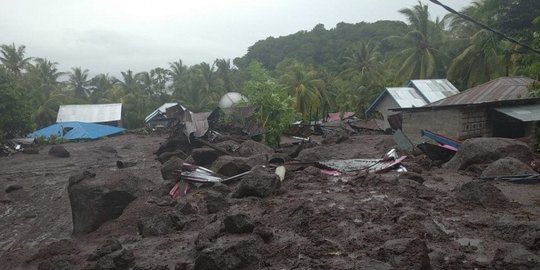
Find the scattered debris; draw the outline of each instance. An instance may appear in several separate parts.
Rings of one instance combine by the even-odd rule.
[[[66,158],[70,157],[70,153],[62,146],[58,145],[53,145],[55,146],[51,146],[48,153],[49,155],[62,158]]]

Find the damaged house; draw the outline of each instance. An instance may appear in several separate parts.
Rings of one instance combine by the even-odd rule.
[[[422,128],[461,140],[474,137],[483,137],[487,136],[513,138],[525,137],[533,134],[536,121],[540,120],[540,108],[539,99],[531,96],[530,86],[535,80],[525,77],[502,77],[471,88],[460,93],[420,107],[403,108],[397,107],[391,110],[401,115],[402,121],[402,131],[412,141],[417,143],[423,141],[420,135]]]
[[[412,108],[421,107],[425,105],[459,93],[459,90],[455,87],[446,79],[431,79],[427,80],[412,80],[404,87],[386,87],[365,112],[366,116],[367,115],[377,112],[381,115],[384,123],[384,130],[391,128],[388,120],[392,118],[391,116],[399,114],[398,112],[390,110],[396,108]]]

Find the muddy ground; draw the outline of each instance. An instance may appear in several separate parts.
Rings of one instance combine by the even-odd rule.
[[[0,159],[0,269],[535,269],[540,269],[540,185],[522,185],[494,182],[507,199],[502,201],[492,200],[484,206],[458,197],[455,189],[475,179],[454,171],[426,167],[420,156],[409,160],[409,170],[414,169],[426,181],[405,179],[395,172],[379,175],[356,173],[340,176],[325,176],[313,167],[289,167],[285,179],[271,196],[264,198],[253,197],[233,198],[227,191],[234,191],[237,183],[228,184],[228,190],[221,187],[200,187],[171,203],[163,186],[159,164],[153,153],[166,136],[130,134],[92,142],[63,144],[72,155],[68,159],[48,156],[48,147],[44,147],[38,155],[20,154]],[[147,181],[141,195],[127,207],[119,218],[107,222],[97,230],[88,234],[72,235],[72,221],[67,185],[70,176],[83,170],[116,172],[116,160],[137,160],[137,166],[122,169]],[[379,158],[394,145],[391,137],[384,135],[358,135],[339,143],[304,150],[302,154],[318,159]],[[181,228],[166,228],[144,238],[137,224],[149,218],[153,224],[160,223],[160,217],[184,209],[186,201],[194,208],[184,213]],[[120,244],[126,253],[114,259],[115,265],[91,257],[109,240]],[[228,228],[226,222],[236,218],[247,224],[238,231]],[[218,202],[216,210],[208,208],[212,199]],[[113,147],[117,153],[112,153],[102,146]],[[122,268],[118,260],[127,262]]]

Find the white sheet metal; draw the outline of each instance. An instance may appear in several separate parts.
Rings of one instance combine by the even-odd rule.
[[[533,105],[517,106],[496,108],[495,110],[514,118],[524,122],[539,121],[540,121],[540,104],[535,104]]]
[[[433,79],[429,80],[411,80],[408,86],[416,88],[421,94],[424,98],[428,100],[428,104],[429,103],[435,102],[442,99],[459,93],[459,90],[446,79]]]
[[[146,117],[145,116],[145,120],[146,124],[148,122],[157,115],[161,113],[161,114],[165,114],[167,108],[169,108],[178,104],[179,103],[165,103],[151,113]]]
[[[416,89],[407,87],[393,87],[389,88],[385,88],[388,92],[401,108],[420,107],[427,104],[426,100],[418,93]]]
[[[65,122],[71,122],[73,121],[91,123],[99,123],[106,122],[117,121],[121,120],[122,103],[114,103],[112,104],[95,104],[73,105],[61,105],[59,109],[56,122],[58,123]]]

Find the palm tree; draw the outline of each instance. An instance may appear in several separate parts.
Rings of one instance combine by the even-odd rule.
[[[227,93],[235,90],[237,88],[232,80],[232,76],[231,71],[232,73],[232,68],[230,59],[216,59],[214,63],[214,64],[217,68],[217,69],[216,73],[223,87],[223,88],[222,92]]]
[[[90,98],[92,103],[98,103],[98,100],[104,97],[105,93],[113,86],[114,82],[113,78],[112,78],[107,74],[98,74],[91,79],[89,85],[90,83],[91,93]]]
[[[72,70],[69,75],[68,84],[73,90],[77,98],[84,99],[88,98],[90,94],[90,91],[88,87],[90,83],[89,79],[88,81],[89,70],[87,69],[82,70],[80,67],[74,67],[76,68],[72,68]]]
[[[2,53],[2,57],[0,57],[0,62],[10,71],[17,76],[21,76],[22,70],[26,67],[27,63],[33,58],[24,58],[25,50],[25,46],[23,45],[16,47],[14,43],[10,45],[4,45],[6,44],[0,46],[0,52]]]
[[[501,55],[502,51],[500,39],[492,33],[486,30],[481,30],[471,37],[469,46],[464,49],[453,61],[448,71],[448,76],[450,80],[454,81],[458,84],[468,88],[485,82],[499,76],[504,75],[505,68]]]
[[[408,8],[398,11],[406,16],[410,30],[405,36],[399,37],[391,37],[389,40],[408,46],[404,50],[397,54],[395,60],[401,64],[397,73],[397,78],[410,79],[421,79],[430,78],[439,75],[437,73],[444,69],[444,65],[445,55],[439,50],[440,44],[443,39],[444,22],[438,19],[434,22],[429,20],[429,15],[428,6],[420,3],[411,9]]]
[[[349,77],[353,76],[358,75],[364,80],[365,79],[370,81],[373,80],[380,80],[384,77],[381,72],[381,55],[378,47],[371,42],[361,42],[353,51],[349,56],[344,57],[344,61],[345,60],[343,65],[344,69],[340,75],[345,77]]]
[[[289,94],[294,98],[294,107],[296,111],[302,114],[304,119],[308,119],[310,114],[320,109],[321,103],[321,95],[320,90],[324,85],[324,81],[318,78],[317,72],[313,70],[309,70],[302,64],[296,63],[288,68],[288,72],[282,75],[280,79],[282,83],[289,92]]]

